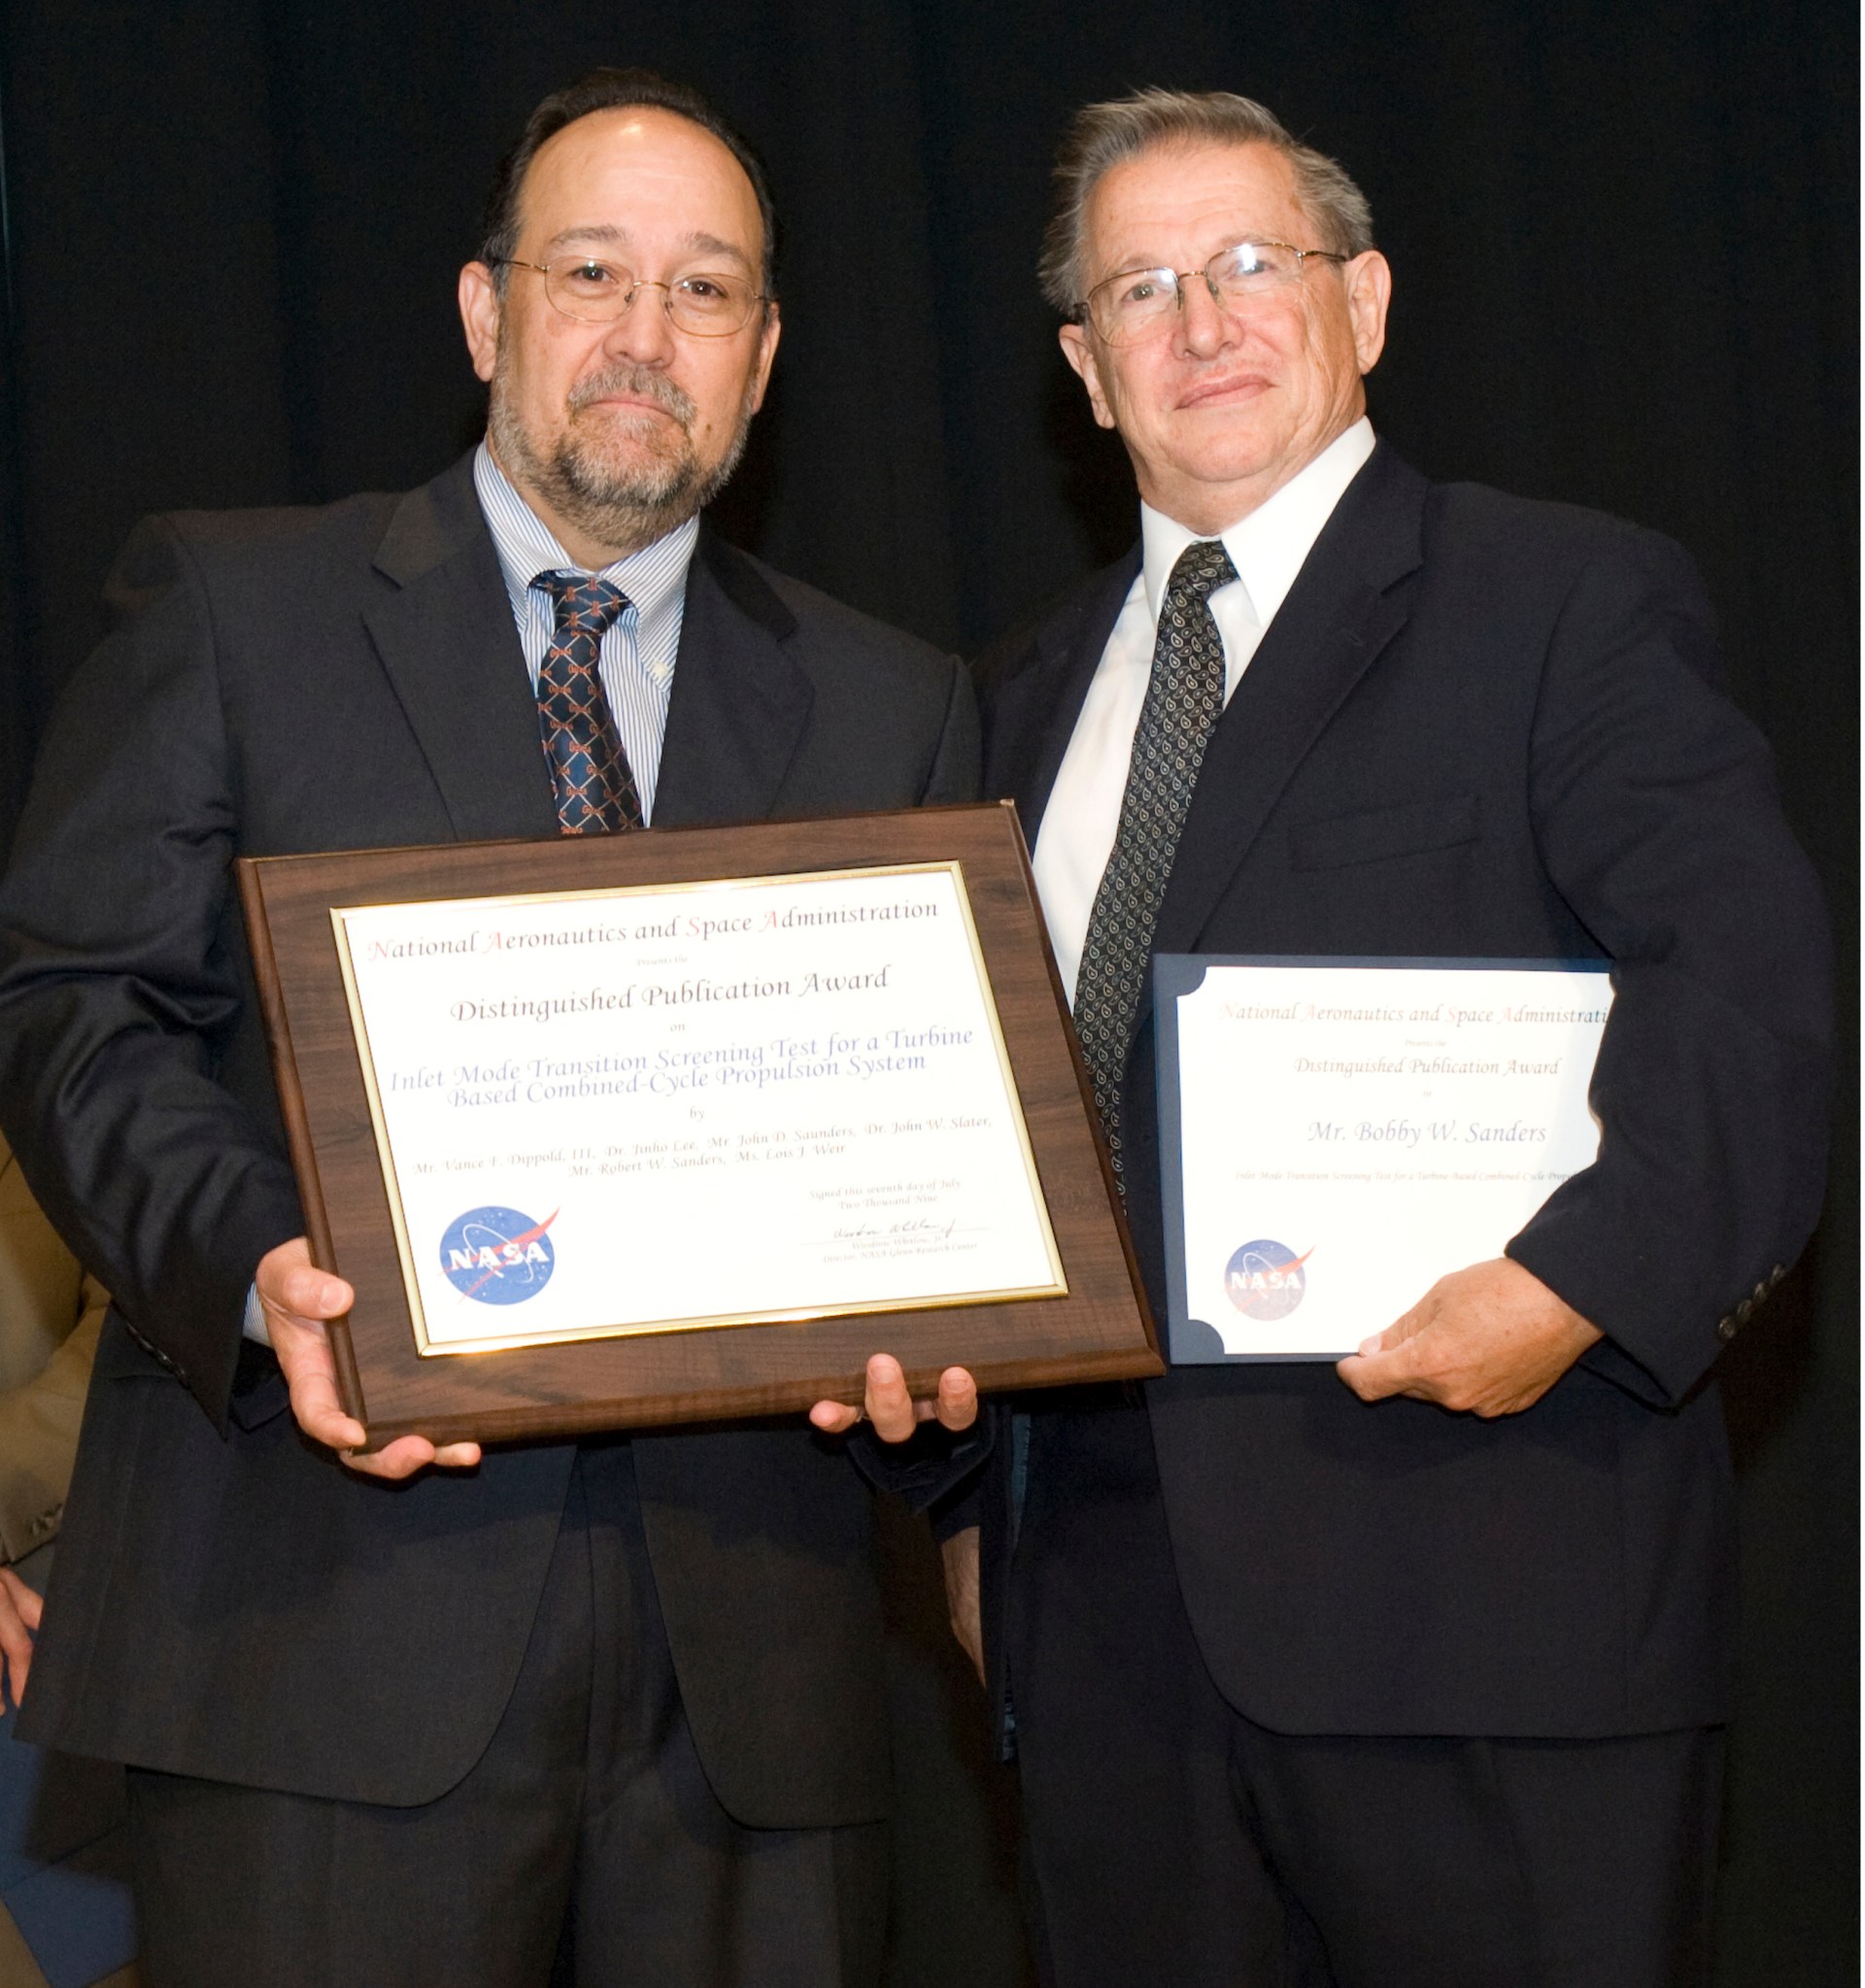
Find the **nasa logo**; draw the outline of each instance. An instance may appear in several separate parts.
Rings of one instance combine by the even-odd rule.
[[[1312,1250],[1298,1258],[1281,1242],[1261,1238],[1241,1245],[1228,1262],[1224,1285],[1233,1304],[1245,1316],[1264,1322],[1285,1318],[1300,1305],[1306,1291],[1305,1265]]]
[[[487,1304],[516,1304],[535,1297],[549,1281],[555,1266],[554,1247],[546,1233],[556,1219],[557,1211],[540,1223],[509,1207],[488,1206],[472,1209],[453,1221],[441,1240],[440,1261],[450,1282],[465,1297]]]

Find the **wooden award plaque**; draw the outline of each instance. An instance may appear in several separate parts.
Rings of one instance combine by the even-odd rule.
[[[313,1259],[353,1284],[356,1306],[331,1331],[346,1408],[367,1426],[372,1448],[409,1432],[441,1440],[493,1440],[796,1412],[822,1398],[860,1402],[866,1357],[880,1350],[899,1356],[915,1394],[930,1394],[944,1366],[965,1365],[988,1391],[1157,1374],[1163,1366],[1039,911],[1015,809],[1006,803],[709,828],[241,859],[238,880]],[[428,1331],[417,1278],[435,1278],[433,1237],[404,1217],[405,1200],[345,932],[366,907],[436,907],[456,899],[648,905],[654,893],[785,881],[797,886],[888,871],[955,871],[1007,1093],[1022,1115],[1022,1153],[1051,1268],[1027,1295],[760,1310],[679,1319],[671,1325],[590,1326],[563,1339],[493,1345]],[[735,1238],[729,1223],[722,1233],[656,1238],[717,1268]],[[628,1233],[627,1178],[613,1183],[616,1235]],[[617,1100],[614,1125],[628,1125],[628,1101]],[[612,1266],[626,1289],[627,1246]]]

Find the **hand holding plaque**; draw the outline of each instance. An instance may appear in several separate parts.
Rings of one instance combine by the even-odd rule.
[[[929,1398],[913,1398],[898,1358],[879,1352],[866,1361],[863,1401],[859,1408],[832,1400],[817,1401],[809,1411],[812,1423],[827,1433],[846,1433],[865,1418],[883,1441],[896,1444],[909,1440],[920,1425],[933,1420],[953,1433],[970,1428],[977,1418],[978,1398],[975,1380],[964,1366],[949,1366],[938,1377],[936,1391]]]
[[[242,884],[315,1261],[356,1286],[356,1307],[330,1331],[341,1405],[379,1440],[407,1432],[446,1442],[783,1410],[864,1398],[864,1363],[877,1345],[900,1354],[905,1385],[953,1427],[972,1413],[968,1375],[938,1387],[949,1367],[996,1386],[1158,1370],[1158,1361],[1055,987],[1014,815],[999,807],[736,828],[263,860],[242,864]],[[894,1419],[891,1378],[874,1398]]]
[[[330,1335],[330,1323],[346,1318],[356,1298],[350,1285],[312,1264],[308,1239],[300,1236],[271,1250],[261,1261],[254,1279],[271,1347],[287,1382],[293,1417],[307,1435],[336,1452],[345,1464],[362,1473],[396,1481],[428,1466],[469,1467],[480,1462],[480,1445],[469,1441],[438,1446],[419,1433],[399,1436],[378,1451],[367,1450],[368,1432],[343,1405]]]

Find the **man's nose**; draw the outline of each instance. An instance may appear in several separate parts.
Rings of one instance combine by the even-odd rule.
[[[1181,279],[1178,334],[1179,349],[1194,356],[1208,357],[1234,341],[1238,333],[1238,320],[1226,311],[1205,274],[1201,270]]]
[[[666,309],[667,288],[660,283],[644,281],[637,284],[622,313],[608,324],[603,347],[609,354],[648,365],[665,364],[673,355],[675,336]]]

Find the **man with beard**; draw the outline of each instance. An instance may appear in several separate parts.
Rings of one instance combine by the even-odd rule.
[[[151,1983],[865,1983],[878,1978],[889,1778],[866,1495],[836,1447],[799,1425],[513,1447],[493,1454],[407,1435],[371,1456],[337,1399],[325,1329],[352,1293],[309,1262],[227,866],[232,855],[599,831],[967,798],[975,782],[975,715],[958,666],[720,543],[697,515],[735,463],[778,345],[769,199],[756,159],[698,96],[639,71],[599,71],[539,106],[493,186],[484,250],[459,281],[468,350],[492,395],[487,442],[423,489],[308,511],[158,519],[136,532],[111,583],[124,620],[73,683],[51,729],[0,905],[0,1114],[58,1227],[116,1293],[21,1730],[40,1742],[128,1763],[146,1979]],[[869,1399],[884,1433],[904,1434],[916,1412],[887,1367]],[[961,1427],[974,1406],[958,1373],[929,1410]]]

